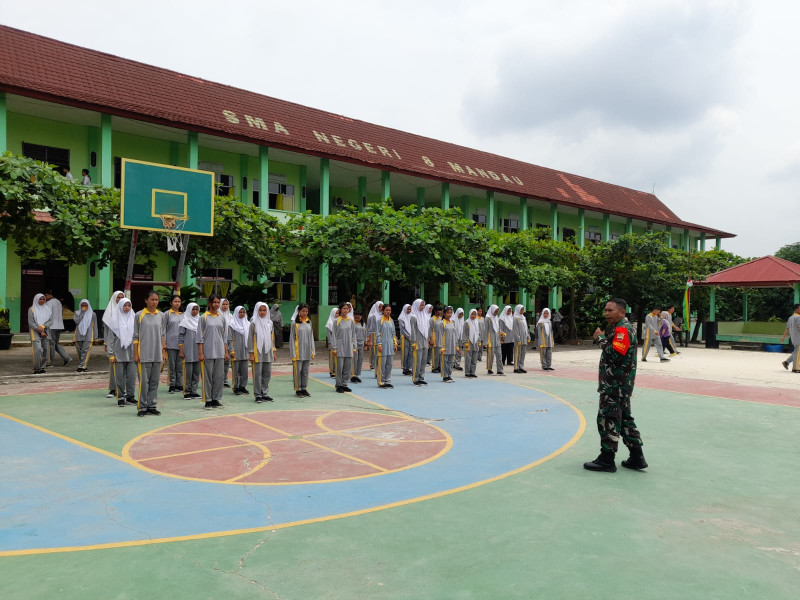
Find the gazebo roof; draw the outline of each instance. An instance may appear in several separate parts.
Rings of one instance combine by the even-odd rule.
[[[766,256],[718,272],[709,276],[703,281],[695,282],[695,285],[709,285],[731,287],[791,287],[796,283],[800,283],[800,264],[772,256]]]

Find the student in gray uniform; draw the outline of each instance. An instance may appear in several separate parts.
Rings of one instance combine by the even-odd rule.
[[[332,352],[336,360],[336,392],[341,393],[353,391],[346,385],[350,375],[352,366],[352,360],[356,350],[355,332],[353,326],[353,322],[349,315],[350,307],[348,303],[342,302],[339,306],[339,315],[333,326],[333,337],[331,343]]]
[[[311,395],[307,390],[310,361],[315,358],[315,346],[312,327],[309,316],[310,306],[305,303],[300,303],[296,308],[290,322],[290,337],[289,342],[290,352],[293,368],[293,378],[295,390],[297,397],[308,397]]]
[[[199,305],[191,301],[187,306],[179,327],[179,355],[183,362],[184,399],[199,399],[203,397],[197,392],[201,375],[201,368],[199,360]]]
[[[550,309],[546,307],[542,309],[540,317],[537,323],[537,344],[539,351],[542,370],[549,371],[555,370],[551,367],[552,360],[552,353],[554,346],[554,332],[551,320],[551,314]]]
[[[659,336],[660,322],[660,307],[655,307],[645,318],[645,337],[643,347],[642,361],[647,362],[647,356],[650,348],[654,343],[661,363],[671,360],[665,357],[663,347]]]
[[[411,304],[405,304],[402,309],[398,319],[400,334],[401,363],[403,375],[411,375],[413,371],[413,352],[412,347],[410,326]]]
[[[673,322],[673,316],[676,309],[675,305],[671,305],[667,308],[668,316],[668,320],[670,332],[670,336],[671,346],[674,351],[674,354],[680,354],[680,351],[677,350],[678,346],[675,339],[674,333],[678,331],[679,337],[681,333],[681,328],[677,324]],[[681,321],[682,324],[682,318]]]
[[[113,322],[117,317],[119,313],[115,310],[120,300],[125,297],[123,291],[114,291],[108,302],[102,318],[103,324],[103,336],[104,340],[111,335],[111,329]],[[109,390],[105,397],[112,398],[116,397],[116,382],[113,370],[109,365]]]
[[[516,305],[514,312],[514,373],[527,373],[524,367],[527,345],[531,340],[527,320],[525,317],[525,310],[523,305]]]
[[[437,304],[433,310],[433,316],[430,325],[431,332],[430,337],[430,343],[433,349],[431,359],[431,373],[441,374],[442,370],[442,347],[443,319],[442,315],[443,311],[443,307]]]
[[[205,409],[222,408],[221,398],[225,379],[225,364],[230,358],[228,342],[228,324],[220,309],[220,297],[213,293],[209,298],[207,310],[200,318],[199,323],[200,337],[198,345],[198,357],[201,362],[202,378],[202,395]]]
[[[514,350],[515,342],[513,308],[507,304],[499,314],[500,327],[500,331],[505,334],[501,345],[501,360],[505,366],[513,366],[514,362]]]
[[[97,318],[87,298],[80,301],[79,309],[75,313],[73,319],[76,324],[76,329],[74,339],[78,355],[78,365],[76,372],[88,372],[88,363],[91,347],[95,339],[98,335]]]
[[[183,391],[183,371],[180,359],[179,336],[179,330],[180,324],[183,319],[183,314],[180,310],[181,306],[181,299],[179,295],[173,295],[170,302],[170,309],[164,315],[168,362],[168,380],[169,386],[168,393],[173,393],[176,391]]]
[[[219,311],[225,320],[226,324],[229,330],[232,317],[229,301],[225,298],[220,298],[220,309]],[[223,387],[230,388],[231,386],[228,380],[228,374],[230,370],[230,359],[226,358],[223,364],[224,368],[223,379]]]
[[[63,359],[63,366],[66,366],[72,361],[65,349],[60,343],[60,337],[64,329],[63,318],[63,308],[61,302],[53,296],[52,291],[48,291],[45,295],[46,302],[45,306],[49,307],[51,312],[51,321],[46,330],[47,334],[45,340],[47,340],[48,351],[44,354],[49,366],[55,365],[55,357],[56,353]]]
[[[460,351],[458,345],[459,338],[455,324],[452,319],[453,315],[453,309],[450,305],[444,308],[443,315],[441,322],[441,339],[440,362],[442,374],[442,380],[446,383],[453,383],[452,372],[455,357]]]
[[[476,308],[477,312],[477,320],[479,321],[481,330],[481,340],[485,339],[485,335],[486,321],[484,318],[484,312],[483,307],[480,306]],[[482,343],[480,348],[479,348],[477,361],[482,363],[483,355],[483,345]]]
[[[269,388],[272,364],[276,359],[275,336],[275,325],[270,316],[267,305],[262,302],[257,302],[250,325],[248,341],[248,348],[249,358],[253,368],[253,374],[255,403],[273,402],[273,398],[269,396]]]
[[[388,304],[384,304],[381,317],[376,326],[376,344],[378,358],[376,372],[378,387],[384,389],[393,388],[391,381],[394,355],[397,351],[397,341],[395,325],[391,317],[391,306]]]
[[[361,310],[357,310],[353,312],[354,327],[356,338],[356,352],[353,363],[352,374],[350,381],[354,383],[362,383],[360,377],[362,370],[364,349],[367,338],[367,332],[365,324],[363,322],[363,314]]]
[[[480,321],[478,319],[478,313],[477,309],[471,309],[469,317],[465,322],[462,334],[462,346],[465,357],[465,377],[470,378],[477,378],[476,369],[479,354],[482,343],[482,329]]]
[[[44,350],[44,341],[47,336],[47,328],[51,322],[51,309],[47,306],[44,294],[35,294],[32,305],[27,314],[29,331],[32,347],[33,374],[42,374],[46,372],[44,368],[45,361]]]
[[[426,309],[427,307],[422,299],[416,299],[412,305],[412,310],[410,320],[410,326],[413,355],[414,359],[413,364],[412,383],[417,386],[422,385],[428,385],[424,378],[425,370],[429,346],[430,322],[430,314]]]
[[[337,362],[335,353],[333,351],[332,342],[334,335],[334,326],[339,314],[339,308],[333,307],[326,322],[326,329],[328,346],[329,364],[329,376],[334,379],[336,375],[336,366]]]
[[[487,374],[493,374],[492,365],[494,360],[497,371],[497,375],[504,375],[501,349],[501,345],[505,336],[501,329],[499,314],[499,308],[495,303],[489,307],[485,321],[485,327],[484,342],[487,352]]]
[[[237,306],[234,310],[229,329],[228,337],[233,376],[233,391],[235,395],[248,395],[250,391],[246,390],[248,379],[250,335],[251,323],[248,319],[244,306]]]
[[[124,298],[112,309],[118,312],[113,321],[113,328],[109,330],[104,339],[109,362],[116,381],[116,397],[118,406],[123,407],[127,404],[136,404],[135,394],[136,376],[136,365],[134,361],[134,353],[133,336],[135,325],[135,318],[130,299]]]
[[[366,324],[370,350],[369,364],[368,368],[375,372],[377,359],[376,334],[377,330],[377,324],[381,317],[382,313],[383,303],[380,301],[376,301],[372,306],[368,314]]]
[[[135,314],[133,339],[134,351],[134,360],[138,366],[139,383],[138,406],[137,417],[143,417],[148,414],[159,416],[161,412],[157,410],[157,394],[162,363],[166,360],[166,344],[164,330],[163,314],[157,308],[159,299],[157,291],[151,290],[146,293],[145,300],[146,308]]]
[[[464,318],[464,309],[459,307],[455,311],[453,320],[456,330],[456,337],[459,350],[455,355],[453,363],[453,370],[463,371],[461,364],[461,340],[463,336]]]
[[[788,334],[790,336],[790,340],[793,346],[793,351],[789,358],[781,363],[787,371],[791,365],[791,370],[796,373],[800,372],[800,304],[795,304],[793,308],[794,312],[789,318],[787,322],[786,328],[780,340],[782,344]]]

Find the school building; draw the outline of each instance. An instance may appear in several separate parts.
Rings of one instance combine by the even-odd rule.
[[[123,158],[212,171],[222,191],[284,219],[295,212],[310,210],[327,216],[345,204],[360,206],[391,197],[396,205],[458,207],[479,226],[512,232],[543,225],[551,227],[553,237],[582,245],[612,239],[625,232],[668,231],[673,247],[702,249],[734,234],[682,220],[655,195],[388,128],[69,44],[0,25],[0,151],[9,151],[70,168],[76,178],[87,167],[94,183],[119,187]],[[101,269],[94,264],[23,262],[17,255],[12,241],[0,241],[0,300],[9,311],[14,332],[26,327],[24,315],[35,293],[50,288],[88,299],[102,311],[112,291],[122,287],[113,267]],[[276,287],[287,320],[297,300],[318,302],[321,315],[340,299],[325,267],[314,273],[303,273],[292,256]],[[213,290],[226,293],[232,280],[242,278],[238,264],[223,262],[198,274],[196,281],[205,296]],[[135,271],[138,280],[169,281],[175,261],[165,253],[154,272]],[[457,290],[426,290],[425,300],[463,301]],[[416,289],[397,292],[385,286],[393,305],[420,291]],[[517,297],[532,309],[532,299],[522,291]],[[559,306],[557,289],[552,291],[549,306]]]

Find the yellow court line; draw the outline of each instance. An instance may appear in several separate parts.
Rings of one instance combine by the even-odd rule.
[[[429,427],[430,425],[414,419],[406,417],[405,419],[389,422],[358,427],[344,430],[333,430],[324,425],[323,419],[327,416],[342,411],[332,411],[316,418],[315,424],[325,431],[322,433],[312,434],[307,437],[331,434],[338,435],[351,438],[372,441],[403,443],[437,443],[445,442],[447,438],[435,440],[430,439],[424,440],[399,440],[383,438],[377,438],[353,435],[345,432],[376,427],[380,427],[384,425],[391,425],[399,423],[408,422],[419,423]]]
[[[236,417],[250,422],[261,426],[265,428],[285,436],[288,438],[294,435],[290,433],[256,420],[246,417],[242,414],[235,414]]]
[[[388,473],[390,470],[365,460],[338,451],[313,441],[302,438],[302,439],[298,440],[306,443],[321,449],[365,465],[375,469],[383,473]],[[402,469],[392,470],[393,472]]]
[[[263,444],[263,442],[250,442],[238,444],[216,447],[173,454],[156,456],[152,457],[137,459],[131,459],[139,462],[157,460],[185,456],[234,448],[247,447],[245,446],[252,445]],[[194,434],[197,435],[212,435],[210,434]],[[165,434],[157,434],[161,436]]]

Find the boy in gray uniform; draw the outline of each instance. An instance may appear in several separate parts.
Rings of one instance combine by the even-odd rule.
[[[63,361],[63,366],[67,366],[71,360],[65,349],[60,343],[60,337],[64,329],[63,318],[63,308],[61,302],[53,296],[52,291],[48,291],[45,295],[46,305],[50,307],[51,311],[51,321],[50,325],[47,329],[47,345],[49,349],[45,357],[50,366],[54,365],[55,355],[57,352]]]
[[[670,361],[665,357],[663,347],[659,336],[660,318],[660,307],[655,307],[645,318],[645,337],[643,347],[642,361],[647,362],[646,358],[650,348],[654,343],[661,363]]]
[[[349,318],[350,305],[344,301],[339,307],[339,315],[333,326],[334,337],[330,342],[333,353],[336,357],[336,390],[339,394],[352,391],[346,384],[346,380],[351,372],[353,356],[356,352],[356,341],[353,321]]]
[[[180,324],[183,319],[183,314],[180,310],[181,304],[181,298],[177,295],[173,295],[170,302],[170,309],[164,315],[165,329],[165,333],[168,361],[168,380],[169,386],[168,393],[172,393],[183,390],[183,376],[180,359],[179,336],[179,330]]]
[[[381,318],[376,325],[376,343],[378,358],[376,372],[378,387],[384,389],[395,387],[391,383],[391,375],[394,355],[397,350],[397,342],[395,326],[391,316],[391,306],[388,304],[383,305]]]
[[[364,347],[367,337],[367,330],[363,322],[363,314],[361,310],[356,310],[353,315],[354,327],[356,342],[356,351],[353,364],[351,382],[356,383],[361,383],[360,375],[362,371]]]
[[[790,336],[790,340],[793,346],[793,351],[789,359],[782,363],[787,370],[791,367],[792,372],[800,372],[800,304],[795,304],[793,314],[788,318],[786,329],[780,340],[783,343],[788,333]]]
[[[163,315],[157,308],[158,302],[158,292],[151,290],[145,295],[146,308],[135,314],[133,339],[134,351],[134,360],[138,365],[139,375],[138,416],[142,417],[148,414],[155,415],[161,415],[156,407],[157,403],[157,395],[161,365],[166,358],[166,345]]]

